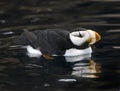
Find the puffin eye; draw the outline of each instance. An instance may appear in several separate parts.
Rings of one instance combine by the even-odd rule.
[[[79,37],[83,37],[80,32],[79,33]]]

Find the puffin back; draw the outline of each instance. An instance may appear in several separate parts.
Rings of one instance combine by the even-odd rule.
[[[40,31],[38,30],[34,32],[35,34],[35,36],[36,34],[39,41],[39,44],[41,49],[40,49],[43,54],[52,54],[63,55],[65,52],[65,47],[68,41],[68,36],[69,32],[67,31],[66,31],[59,29],[45,29],[47,30]]]

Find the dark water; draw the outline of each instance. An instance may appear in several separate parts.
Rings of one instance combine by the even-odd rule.
[[[58,91],[97,91],[101,90],[106,91],[120,91],[120,39],[120,0],[23,0],[0,0],[0,91]],[[89,28],[95,30],[101,34],[102,39],[99,43],[95,44],[94,51],[91,58],[82,60],[78,62],[70,63],[72,62],[66,62],[65,58],[61,57],[57,57],[53,60],[49,61],[42,58],[30,58],[24,55],[24,51],[19,49],[9,48],[10,43],[15,37],[19,35],[25,30],[29,30],[33,31],[38,29],[57,28],[61,28],[72,29],[77,27],[82,27]]]

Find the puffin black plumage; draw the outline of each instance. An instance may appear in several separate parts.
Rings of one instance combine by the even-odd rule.
[[[14,42],[14,44],[21,45],[23,45],[25,49],[26,47],[28,52],[27,54],[28,56],[33,57],[37,57],[41,55],[60,56],[71,56],[78,55],[84,53],[84,50],[88,50],[90,53],[91,51],[90,45],[94,44],[97,41],[101,39],[100,35],[97,33],[91,30],[86,29],[82,28],[79,28],[71,32],[69,30],[59,29],[53,29],[39,30],[33,31],[33,32],[25,30]],[[92,34],[93,33],[95,34]],[[95,39],[96,38],[98,39]]]

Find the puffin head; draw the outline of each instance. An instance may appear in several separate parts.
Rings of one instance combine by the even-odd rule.
[[[77,46],[81,46],[85,43],[88,43],[88,45],[92,45],[100,40],[101,40],[101,36],[96,32],[92,30],[91,30],[87,29],[89,30],[77,31],[71,32],[69,35],[70,39],[73,44]]]

